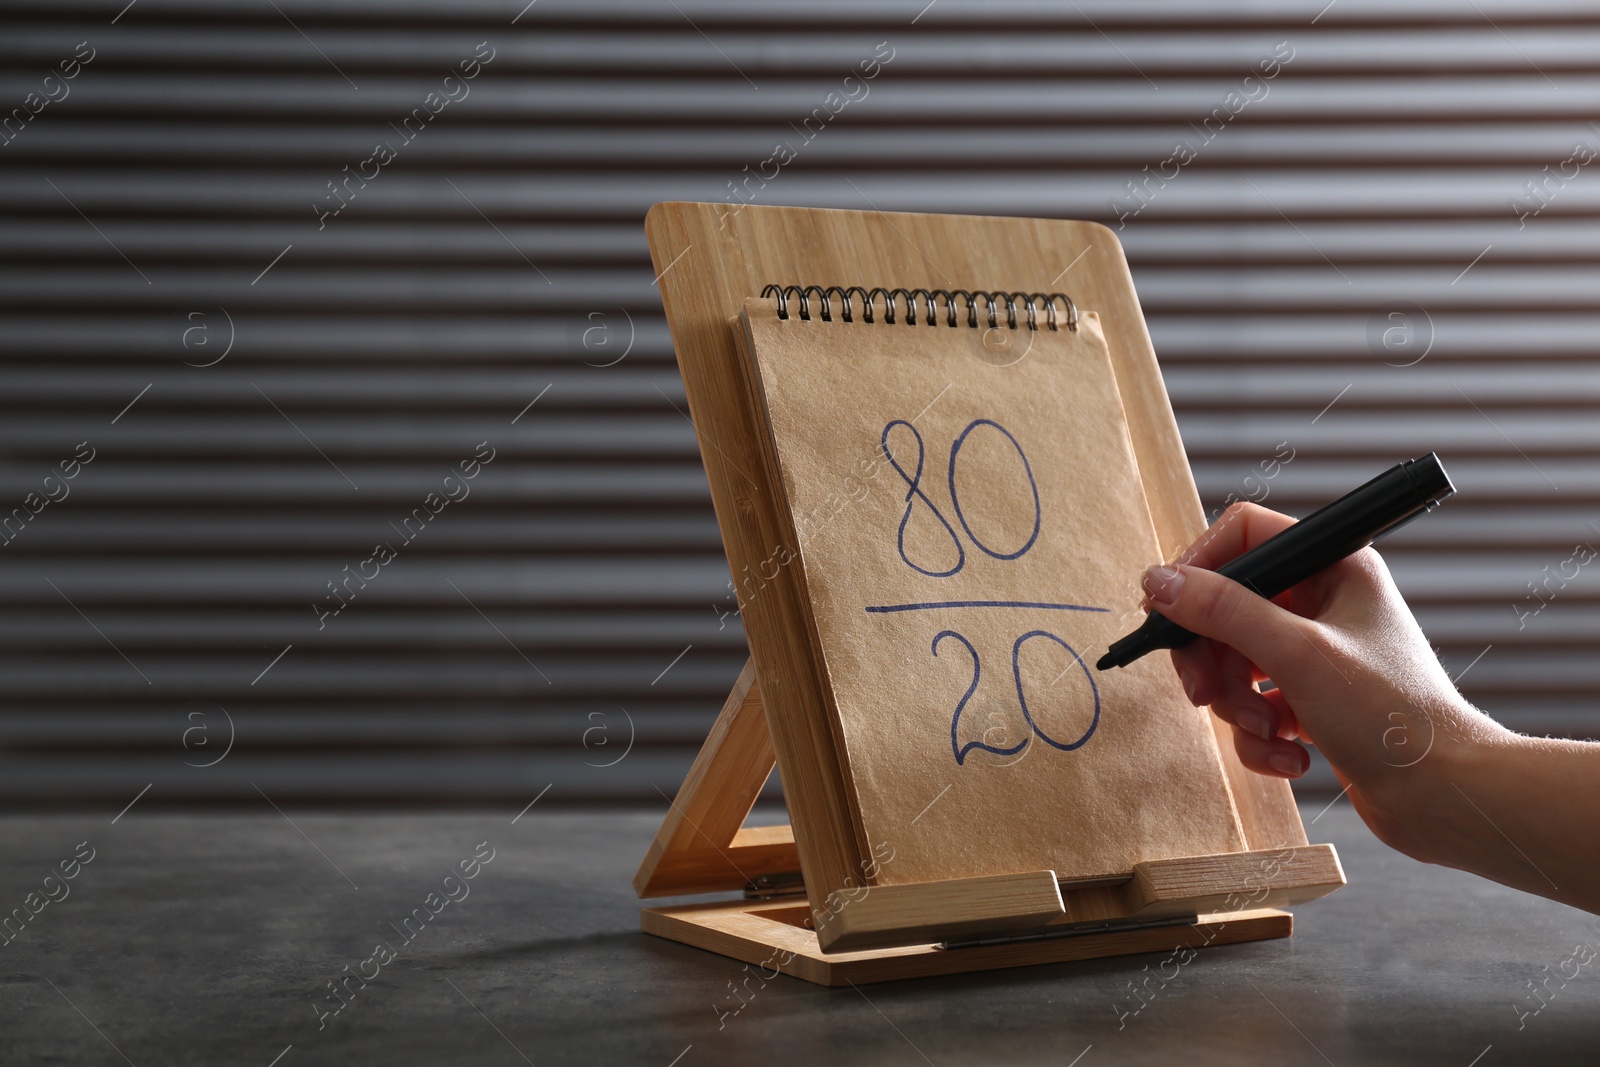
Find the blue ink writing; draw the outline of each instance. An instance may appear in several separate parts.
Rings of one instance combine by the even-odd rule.
[[[1062,751],[1071,751],[1080,747],[1089,740],[1097,727],[1100,713],[1100,703],[1097,687],[1092,674],[1074,648],[1055,634],[1042,630],[1033,630],[1019,637],[1013,645],[1012,656],[1013,673],[1019,702],[1024,716],[1033,732],[1047,744]],[[1029,709],[1023,686],[1019,658],[1021,649],[1024,643],[1035,637],[1044,637],[1056,642],[1069,653],[1089,684],[1093,702],[1093,716],[1088,727],[1076,741],[1065,743],[1055,740],[1035,722]]]
[[[980,652],[964,634],[945,628],[933,636],[930,652],[939,658],[941,645],[950,639],[960,644],[971,658],[971,680],[952,713],[950,729],[951,750],[959,767],[974,749],[998,756],[1011,756],[1023,751],[1035,735],[1056,750],[1071,752],[1085,745],[1096,731],[1100,717],[1100,700],[1096,682],[1076,650],[1064,639],[1048,630],[1033,629],[1016,638],[1011,651],[1013,679],[1019,708],[1030,732],[1009,748],[976,739],[962,743],[961,719],[978,690],[982,675]],[[965,537],[981,552],[999,561],[1013,561],[1023,556],[1039,542],[1043,514],[1038,484],[1026,452],[1016,437],[996,420],[980,418],[971,420],[951,443],[945,473],[950,505]],[[928,449],[922,435],[909,420],[895,419],[885,423],[879,441],[884,458],[907,486],[895,544],[901,560],[920,574],[934,578],[949,578],[964,569],[967,558],[961,535],[922,486]],[[978,532],[984,524],[962,507],[958,482],[959,462],[967,442],[980,430],[1001,434],[1020,461],[1031,495],[1033,515],[1031,528],[1019,546],[994,545]],[[1073,740],[1060,740],[1036,720],[1023,681],[1021,659],[1023,646],[1040,638],[1063,647],[1073,661],[1054,680],[1077,667],[1087,681],[1092,714],[1086,728]],[[948,609],[993,608],[1106,613],[1108,608],[1061,602],[974,599],[929,601],[865,606],[866,613],[881,614]],[[920,502],[942,529],[955,549],[953,564],[947,555],[942,561],[926,558],[927,542],[908,553],[907,532]],[[909,473],[890,444],[898,429],[901,442],[908,431],[915,444],[915,458]],[[992,478],[994,473],[984,469],[981,477]]]
[[[1026,553],[1038,539],[1042,518],[1042,512],[1038,488],[1026,455],[1014,436],[997,422],[989,419],[976,419],[965,428],[953,444],[950,452],[948,478],[952,503],[963,529],[976,546],[991,557],[1002,560],[1014,560]],[[956,473],[958,456],[969,435],[982,426],[992,427],[1007,438],[1021,460],[1032,493],[1034,514],[1032,531],[1023,545],[1014,551],[1007,553],[996,551],[984,543],[972,529],[961,507],[956,486]]]
[[[1097,688],[1092,675],[1075,649],[1057,635],[1044,630],[1032,630],[1016,639],[1012,649],[1013,678],[1021,710],[1031,732],[1052,747],[1062,751],[1073,751],[1083,746],[1092,736],[1097,728],[1100,715],[1100,702]],[[1056,739],[1034,719],[1023,684],[1020,655],[1023,645],[1030,640],[1043,637],[1053,641],[1067,651],[1088,682],[1093,711],[1090,723],[1077,739],[1067,742]],[[951,739],[952,751],[958,765],[963,765],[968,754],[975,748],[1001,756],[1017,755],[1032,739],[1024,736],[1021,742],[1011,747],[1000,747],[981,741],[970,741],[963,745],[960,740],[960,724],[963,713],[977,689],[981,679],[981,661],[977,650],[965,636],[954,630],[944,630],[934,637],[931,649],[934,656],[939,656],[939,644],[947,638],[953,638],[965,647],[972,659],[972,680],[955,708],[951,723]]]
[[[1042,523],[1041,499],[1029,460],[1016,437],[993,419],[979,418],[969,423],[952,444],[948,458],[947,481],[951,502],[962,528],[975,546],[991,557],[1002,560],[1015,560],[1032,548],[1038,539]],[[981,427],[989,427],[1005,436],[1021,461],[1031,492],[1034,516],[1031,532],[1020,547],[1011,551],[1001,551],[991,547],[974,531],[960,503],[956,474],[961,450],[972,433]],[[931,577],[949,577],[962,570],[966,561],[964,549],[955,529],[921,487],[926,451],[922,436],[908,420],[896,419],[886,423],[879,442],[886,459],[908,487],[904,498],[906,506],[897,530],[897,549],[903,561],[914,570]],[[942,570],[924,566],[912,560],[906,551],[906,529],[911,520],[917,499],[921,500],[929,512],[945,530],[957,551],[954,565]],[[916,443],[915,470],[909,474],[896,458],[890,446],[890,433],[898,426],[911,432]]]
[[[925,446],[921,435],[909,421],[896,419],[885,425],[880,441],[885,458],[909,487],[905,496],[906,508],[898,527],[897,548],[903,561],[918,572],[931,577],[946,577],[956,574],[965,564],[965,553],[955,530],[920,486],[925,457]],[[906,553],[905,535],[917,498],[923,502],[932,516],[942,525],[956,548],[955,565],[945,570],[935,570],[924,567],[913,561]],[[913,434],[917,448],[914,473],[909,476],[890,450],[889,440],[890,432],[897,426],[903,426]]]
[[[951,723],[951,744],[958,765],[963,764],[967,754],[975,747],[1001,756],[1017,754],[1029,742],[1027,737],[1014,747],[1004,748],[993,746],[981,741],[972,741],[963,746],[959,742],[959,725],[963,711],[978,687],[981,675],[981,665],[977,651],[966,637],[952,630],[945,630],[934,636],[931,651],[937,658],[939,643],[946,638],[953,638],[961,643],[972,657],[972,678],[971,683],[957,705]]]
[[[1094,612],[1109,612],[1109,608],[1088,606],[1066,603],[984,600],[969,600],[965,601],[945,601],[869,606],[864,609],[867,613],[887,613],[948,608],[1000,607],[1005,608],[1024,608]]]

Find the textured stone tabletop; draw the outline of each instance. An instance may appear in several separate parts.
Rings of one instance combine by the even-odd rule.
[[[740,1000],[733,992],[740,963],[640,934],[629,880],[660,817],[655,813],[515,813],[166,815],[151,813],[14,816],[0,821],[0,908],[13,916],[0,952],[0,1059],[4,1064],[398,1065],[721,1064],[1123,1064],[1476,1064],[1595,1062],[1600,1002],[1600,920],[1454,871],[1421,866],[1379,845],[1343,801],[1317,818],[1321,804],[1304,810],[1312,837],[1338,846],[1351,885],[1299,910],[1293,939],[1209,949],[1138,999],[1131,986],[1162,964],[1163,954],[832,990],[781,976]]]

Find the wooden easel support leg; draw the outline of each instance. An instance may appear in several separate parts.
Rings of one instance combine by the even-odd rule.
[[[747,660],[632,882],[640,898],[744,889],[764,877],[799,872],[799,860],[790,826],[743,828],[743,823],[777,763],[761,703],[753,662]]]

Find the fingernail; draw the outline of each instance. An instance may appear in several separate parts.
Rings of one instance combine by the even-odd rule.
[[[1180,669],[1178,673],[1183,688],[1191,704],[1198,706],[1199,702],[1196,698],[1195,680],[1187,670]]]
[[[1267,757],[1267,763],[1274,769],[1286,775],[1293,777],[1299,777],[1303,772],[1301,757],[1297,754],[1293,754],[1285,752],[1274,752]]]
[[[1152,602],[1159,606],[1170,606],[1175,602],[1181,590],[1185,575],[1181,568],[1164,565],[1148,568],[1144,574],[1143,587]]]
[[[1265,740],[1270,740],[1274,737],[1270,720],[1266,714],[1257,709],[1245,707],[1237,709],[1235,713],[1235,720],[1238,726],[1247,732]],[[1280,758],[1277,754],[1272,759]]]

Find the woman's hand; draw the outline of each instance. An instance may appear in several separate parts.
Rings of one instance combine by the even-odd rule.
[[[1236,750],[1245,766],[1262,774],[1293,778],[1305,773],[1310,756],[1300,741],[1314,743],[1329,760],[1365,821],[1385,842],[1414,855],[1424,851],[1415,805],[1433,771],[1452,752],[1487,745],[1508,732],[1473,707],[1456,691],[1374,549],[1366,548],[1268,602],[1213,570],[1293,524],[1294,518],[1246,502],[1229,508],[1173,565],[1150,568],[1144,581],[1151,608],[1203,638],[1171,653],[1189,700],[1212,710],[1232,726]],[[1269,678],[1277,687],[1263,694],[1255,683]]]
[[[1304,773],[1310,757],[1300,741],[1317,744],[1345,785],[1358,812],[1381,840],[1417,859],[1460,868],[1600,915],[1600,743],[1519,736],[1469,705],[1447,677],[1375,550],[1365,549],[1269,601],[1211,570],[1283,530],[1295,520],[1253,504],[1235,505],[1172,565],[1149,569],[1144,583],[1151,607],[1202,638],[1171,654],[1187,694],[1233,726],[1235,747],[1244,765],[1260,773],[1292,778]],[[1277,688],[1263,694],[1255,683],[1269,677]]]

